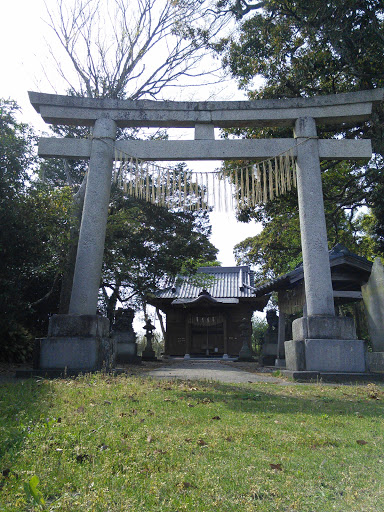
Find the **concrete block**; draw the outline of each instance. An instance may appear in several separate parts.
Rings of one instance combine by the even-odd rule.
[[[297,319],[292,323],[293,340],[316,339],[353,340],[357,339],[355,326],[352,318],[347,317],[325,316],[310,316]]]
[[[115,342],[112,338],[106,337],[53,337],[40,339],[40,364],[39,366],[41,370],[50,369],[65,369],[79,371],[96,371],[104,368],[109,369],[113,367],[115,362]]]
[[[369,372],[381,373],[384,373],[384,352],[367,352],[366,355],[366,360]]]
[[[281,370],[282,374],[286,377],[290,378],[298,382],[321,382],[336,383],[355,384],[361,382],[367,383],[372,382],[383,382],[384,378],[384,374],[381,374],[365,372],[360,373],[356,372],[327,372],[305,371],[299,371]]]
[[[135,362],[142,359],[137,355],[137,345],[132,343],[116,343],[116,363],[126,363]]]
[[[294,371],[301,371],[305,369],[305,350],[304,341],[300,340],[289,340],[284,343],[285,351],[286,369]]]
[[[105,317],[97,315],[54,315],[49,319],[48,337],[67,337],[65,336],[74,337],[105,337],[109,336],[109,320]]]
[[[116,363],[128,363],[132,362],[136,363],[141,359],[137,354],[137,345],[135,341],[135,336],[130,333],[124,332],[113,332],[112,337],[116,343]]]
[[[213,140],[215,139],[214,126],[213,124],[205,124],[197,123],[195,126],[195,140]]]
[[[334,372],[365,372],[366,368],[365,359],[365,353],[364,342],[360,340],[321,339],[306,339],[304,343],[305,345],[305,371]]]

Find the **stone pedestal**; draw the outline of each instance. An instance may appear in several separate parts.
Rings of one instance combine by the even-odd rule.
[[[300,318],[294,321],[292,326],[293,332],[293,340],[285,342],[286,366],[288,370],[297,371],[342,372],[366,372],[364,341],[356,339],[354,323],[352,318],[319,316],[315,317]]]
[[[370,372],[379,373],[384,373],[384,352],[367,352],[366,355],[366,360],[368,369]]]
[[[277,315],[275,310],[268,310],[266,313],[266,319],[268,324],[268,328],[264,335],[262,346],[261,350],[260,361],[263,366],[273,366],[278,355],[278,331],[279,319]]]
[[[371,343],[373,349],[373,353],[367,353],[367,363],[368,367],[371,372],[384,373],[384,269],[380,257],[374,260],[370,277],[367,283],[362,286],[363,301],[365,306]]]
[[[384,352],[384,269],[379,257],[374,260],[370,277],[367,283],[362,286],[362,291],[364,306],[365,306],[370,338],[374,352]]]
[[[134,318],[134,310],[130,308],[125,309],[119,308],[116,313],[111,337],[116,341],[116,363],[128,363],[141,364],[141,358],[137,354],[136,334],[133,329],[132,323]]]
[[[352,340],[357,338],[353,319],[349,317],[341,317],[321,315],[322,316],[311,316],[299,318],[293,321],[292,326],[292,334],[293,340],[316,339],[341,339]]]
[[[254,361],[253,357],[252,352],[247,343],[244,343],[239,353],[238,360],[239,361]]]
[[[156,354],[152,347],[151,341],[151,339],[149,343],[147,338],[147,343],[145,348],[143,352],[142,351],[142,356],[141,356],[143,361],[156,361],[158,360],[156,356]]]
[[[238,361],[254,361],[252,351],[250,347],[251,337],[251,322],[249,318],[244,317],[240,325],[240,329],[242,342],[242,347],[239,353]]]
[[[132,363],[137,364],[141,362],[141,358],[137,354],[137,344],[132,338],[131,333],[122,331],[120,332],[112,332],[112,338],[116,343],[116,363]]]
[[[109,335],[109,322],[107,318],[95,315],[54,315],[50,318],[47,338],[38,339],[39,365],[39,370],[51,370],[66,369],[70,371],[80,371],[87,372],[113,368],[115,360],[115,342]]]

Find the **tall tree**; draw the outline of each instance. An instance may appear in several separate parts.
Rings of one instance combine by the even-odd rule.
[[[98,0],[59,0],[53,8],[47,8],[49,23],[66,56],[66,62],[59,57],[56,48],[51,51],[58,72],[70,92],[77,95],[92,97],[104,97],[135,100],[144,97],[158,99],[163,90],[171,87],[200,86],[205,83],[215,81],[211,60],[206,62],[208,52],[204,39],[188,39],[184,37],[195,27],[200,35],[208,34],[216,36],[223,24],[212,11],[201,9],[201,0],[175,0],[171,2],[166,0],[111,0],[105,3]],[[216,70],[219,75],[220,66]]]
[[[36,183],[36,176],[39,169],[34,149],[35,137],[30,127],[16,120],[18,106],[12,101],[0,100],[0,217],[1,221],[0,242],[0,359],[17,359],[21,360],[30,354],[32,336],[43,335],[48,314],[57,312],[58,288],[58,277],[63,265],[68,231],[68,210],[70,203],[70,195],[67,188],[52,191]]]
[[[268,0],[253,3],[242,0],[223,0],[217,4],[218,8],[232,14],[237,20],[237,29],[232,36],[211,44],[222,57],[224,65],[238,81],[239,87],[246,90],[250,99],[302,97],[384,87],[384,7],[381,0],[354,0],[347,2],[340,0],[307,2],[303,0]],[[376,158],[367,165],[359,165],[334,162],[322,163],[327,222],[330,244],[343,240],[359,252],[369,251],[382,252],[384,248],[383,239],[383,162],[381,156],[384,152],[384,111],[382,106],[375,111],[370,122],[339,127],[328,128],[329,134],[319,125],[319,136],[372,137]],[[239,259],[262,264],[264,276],[287,271],[300,256],[296,196],[291,196],[273,201],[264,208],[243,214],[243,219],[254,217],[262,222],[265,231],[252,240],[248,240],[236,247]],[[369,232],[375,236],[375,245],[364,243],[360,230],[362,224],[356,212],[363,205],[371,207],[375,218],[375,226]],[[286,135],[282,130],[263,130],[246,131],[233,130],[233,134],[249,137]],[[286,251],[289,242],[282,232],[282,225],[290,229],[291,245]],[[255,89],[255,79],[261,79],[262,86]]]

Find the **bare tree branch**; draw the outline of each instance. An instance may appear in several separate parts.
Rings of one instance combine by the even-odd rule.
[[[51,47],[51,53],[58,72],[73,94],[91,97],[104,97],[138,99],[144,96],[156,98],[165,88],[179,84],[180,80],[186,77],[203,86],[205,78],[213,72],[210,68],[202,71],[201,64],[209,53],[202,37],[193,37],[194,34],[209,33],[214,37],[229,20],[216,15],[204,5],[205,0],[137,0],[133,3],[129,0],[111,0],[105,4],[97,0],[76,0],[68,7],[67,0],[58,0],[55,7],[47,7],[48,23],[67,58],[65,62]],[[68,65],[72,72],[68,71]]]

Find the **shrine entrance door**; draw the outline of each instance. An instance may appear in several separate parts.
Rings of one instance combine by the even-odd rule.
[[[224,320],[221,315],[201,316],[193,315],[191,319],[191,355],[196,357],[222,357],[225,352],[224,335]]]

